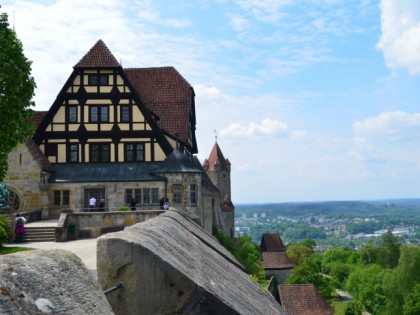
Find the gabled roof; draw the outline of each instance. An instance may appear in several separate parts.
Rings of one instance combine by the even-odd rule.
[[[280,297],[280,302],[283,308],[287,313],[289,315],[334,315],[334,309],[328,304],[317,290],[313,284],[293,284],[291,285],[280,285],[278,289]]]
[[[158,167],[158,163],[131,163],[126,162],[122,163],[85,163],[63,164],[55,164],[54,167],[55,172],[50,179],[50,182],[57,182],[61,183],[66,182],[114,182],[147,181],[163,181],[163,178],[152,174],[154,170]]]
[[[113,68],[117,67],[121,68],[121,66],[108,48],[102,40],[98,40],[97,42],[88,52],[73,68]]]
[[[138,94],[141,100],[146,107],[160,118],[157,122],[158,126],[171,135],[188,144],[191,132],[191,128],[195,128],[195,115],[194,92],[191,86],[174,67],[158,67],[154,68],[125,68],[124,72]],[[193,153],[197,152],[195,138],[192,141]]]
[[[262,237],[260,248],[262,252],[268,252],[285,251],[286,249],[283,243],[282,242],[280,237],[278,233],[264,233]]]
[[[31,154],[38,162],[40,166],[42,171],[51,172],[55,171],[54,170],[54,169],[51,163],[50,163],[48,159],[39,148],[34,141],[31,138],[25,141],[26,146]]]
[[[213,147],[211,152],[209,158],[205,160],[204,165],[205,166],[207,167],[209,171],[214,171],[214,167],[217,165],[221,166],[221,170],[225,170],[226,171],[228,170],[227,166],[230,166],[230,162],[229,160],[224,158],[223,154],[219,146],[216,141]]]
[[[164,161],[154,172],[157,173],[201,173],[202,171],[194,166],[192,161],[183,153],[176,147],[171,154],[168,155]]]
[[[294,268],[294,264],[291,262],[287,256],[285,251],[280,251],[282,252],[263,252],[262,254],[264,266],[264,269],[275,269],[273,270],[289,269]]]

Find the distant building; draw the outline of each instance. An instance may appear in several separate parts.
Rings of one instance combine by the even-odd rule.
[[[291,285],[279,285],[278,289],[281,305],[284,311],[289,315],[333,315],[335,311],[325,300],[317,290],[313,284],[293,284]]]
[[[260,249],[262,254],[264,266],[265,279],[269,279],[274,276],[277,279],[278,283],[283,284],[291,273],[293,271],[294,265],[289,259],[286,254],[286,249],[278,233],[264,233],[261,240]]]

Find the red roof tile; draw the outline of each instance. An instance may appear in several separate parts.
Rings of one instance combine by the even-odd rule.
[[[282,252],[264,252],[262,253],[264,265],[264,269],[289,269],[294,268],[294,264],[291,262],[287,256],[285,251],[280,251]]]
[[[98,40],[97,42],[89,51],[74,67],[77,68],[110,68],[121,67],[121,66],[105,44],[102,40]]]
[[[184,79],[174,67],[160,67],[156,68],[130,68],[124,69],[124,72],[137,92],[144,105],[160,118],[157,122],[158,126],[171,135],[178,138],[185,143],[189,143],[191,128],[190,116],[193,116],[194,110],[194,94],[193,89],[189,83]]]
[[[228,159],[225,159],[218,144],[216,143],[215,143],[210,154],[209,158],[205,160],[204,164],[208,169],[210,171],[214,171],[214,167],[218,165],[220,166],[222,170],[228,170],[228,166],[230,166],[230,163]]]
[[[264,233],[262,237],[261,243],[260,247],[262,252],[285,251],[286,249],[283,243],[282,242],[280,237],[278,233]]]
[[[313,284],[293,284],[291,285],[280,285],[278,289],[280,297],[280,302],[283,308],[287,313],[289,315],[334,315],[334,309],[328,304],[317,290]]]
[[[49,111],[33,111],[32,115],[30,119],[35,125],[36,129],[37,128],[43,119],[44,117],[48,112]]]
[[[201,170],[202,170],[202,175],[201,188],[203,192],[208,194],[215,195],[220,194],[220,190],[213,184],[211,180],[207,174],[204,170],[200,162],[196,156],[193,157],[193,162],[194,166]]]

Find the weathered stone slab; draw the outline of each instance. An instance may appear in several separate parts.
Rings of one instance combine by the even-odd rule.
[[[114,314],[104,294],[90,272],[76,255],[67,250],[33,250],[14,254],[0,256],[0,314],[42,314],[46,313],[57,314]]]
[[[104,235],[98,239],[97,252],[98,281],[104,289],[119,282],[123,282],[124,288],[106,295],[116,314],[250,314],[284,314],[279,305],[271,295],[245,273],[233,256],[220,245],[215,239],[199,226],[176,211],[169,211],[160,216],[127,228],[123,231]]]

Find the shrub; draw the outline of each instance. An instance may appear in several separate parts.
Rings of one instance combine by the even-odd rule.
[[[129,209],[129,207],[124,205],[123,205],[119,207],[118,210],[119,211],[128,211]]]
[[[8,242],[12,240],[14,235],[12,227],[12,223],[9,218],[5,215],[4,214],[0,214],[0,247],[3,247],[3,243],[4,243]]]

